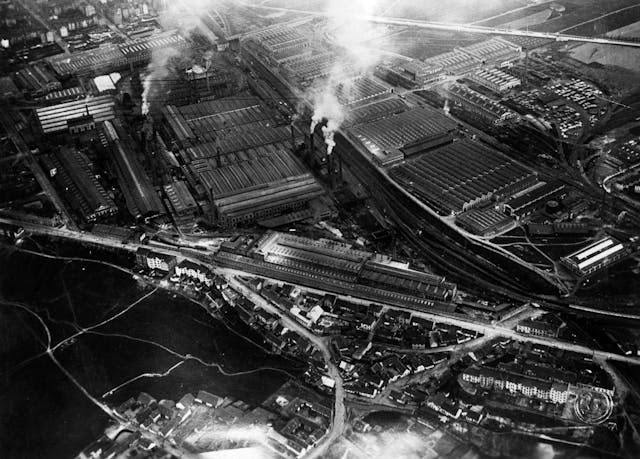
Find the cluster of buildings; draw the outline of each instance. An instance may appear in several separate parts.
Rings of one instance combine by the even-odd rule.
[[[503,199],[514,195],[534,185],[537,181],[537,174],[533,171],[500,153],[480,143],[469,140],[459,140],[442,147],[424,151],[389,171],[391,177],[407,190],[442,215],[454,215],[494,200]]]
[[[604,394],[611,398],[615,392],[611,386],[602,387],[580,382],[580,378],[574,373],[553,368],[534,365],[520,365],[513,363],[500,364],[495,368],[487,366],[470,367],[461,372],[461,380],[478,389],[500,392],[508,392],[512,395],[539,399],[557,404],[563,404],[568,402],[570,396],[586,390],[597,393]]]
[[[117,215],[118,209],[113,200],[96,177],[92,163],[85,154],[75,149],[61,146],[54,154],[43,156],[41,160],[49,176],[58,184],[58,188],[64,191],[65,197],[72,207],[82,218],[86,223],[94,223],[101,219]]]
[[[480,333],[450,324],[431,321],[408,311],[390,310],[385,312],[373,331],[373,342],[382,345],[387,345],[415,350],[430,349],[457,345],[481,337]]]
[[[470,113],[480,119],[486,120],[487,123],[497,125],[509,121],[517,119],[518,115],[513,111],[498,101],[476,91],[464,85],[457,83],[453,83],[443,88],[446,92],[446,96],[455,106],[450,108],[451,111],[455,107],[459,106],[464,113]]]
[[[253,97],[240,98],[234,97],[179,107],[169,106],[162,110],[164,134],[177,146],[187,182],[194,191],[196,198],[207,202],[211,222],[224,227],[232,227],[242,224],[261,222],[267,226],[309,218],[314,215],[314,207],[325,192],[312,175],[292,152],[297,134],[292,127],[280,124],[270,109]]]
[[[5,49],[12,47],[16,47],[20,45],[35,44],[46,42],[47,38],[47,33],[46,28],[38,24],[22,6],[16,2],[3,2],[0,6],[0,36],[0,46]]]
[[[350,244],[325,239],[313,240],[285,233],[269,232],[258,240],[251,237],[239,236],[223,244],[215,256],[215,261],[222,266],[244,270],[253,274],[338,294],[353,295],[365,299],[417,310],[436,310],[446,313],[456,308],[450,303],[457,293],[456,286],[439,276],[412,269],[405,263],[398,263],[384,256],[355,248]]]
[[[115,103],[112,96],[108,95],[101,96],[88,96],[83,98],[59,103],[52,105],[41,107],[36,109],[36,115],[42,134],[48,134],[64,133],[77,134],[87,131],[94,130],[99,123],[115,119]]]
[[[59,77],[82,76],[105,74],[125,70],[135,66],[142,66],[148,63],[154,50],[169,48],[179,50],[187,48],[187,40],[176,32],[164,32],[147,37],[126,41],[120,44],[106,44],[96,48],[75,52],[70,55],[63,54],[51,57],[46,59],[49,64]]]
[[[506,214],[517,219],[522,219],[530,215],[537,210],[543,207],[550,201],[559,200],[565,197],[567,192],[566,186],[560,182],[554,181],[544,182],[540,181],[522,192],[515,195],[503,204],[502,208]]]
[[[26,66],[14,74],[14,81],[21,90],[32,98],[42,97],[52,92],[63,89],[61,84],[51,70],[41,63]]]
[[[144,392],[133,398],[128,399],[116,408],[116,412],[130,423],[132,434],[113,437],[103,436],[83,450],[77,457],[81,459],[100,457],[106,458],[127,456],[161,457],[176,447],[187,448],[194,453],[259,455],[276,454],[280,457],[299,458],[317,443],[326,433],[330,423],[331,409],[324,405],[319,397],[290,381],[280,388],[259,406],[253,407],[245,402],[228,396],[222,397],[200,389],[195,396],[189,392],[177,401],[165,399],[159,400]],[[239,433],[232,436],[223,434],[234,429]],[[253,435],[244,436],[239,432],[252,430]]]
[[[548,315],[537,319],[530,318],[520,322],[516,325],[516,331],[521,334],[553,338],[557,338],[559,335],[561,330],[565,325],[561,320],[554,316]]]
[[[505,67],[522,57],[522,47],[498,36],[464,47],[460,47],[448,52],[420,61],[419,60],[400,62],[386,70],[389,78],[404,79],[415,85],[420,86],[440,80],[448,76],[463,76],[487,67]],[[506,77],[505,82],[512,80]]]
[[[470,76],[470,80],[487,88],[496,93],[505,93],[521,85],[521,80],[513,76],[498,69],[492,68],[488,69],[483,69],[479,70]]]

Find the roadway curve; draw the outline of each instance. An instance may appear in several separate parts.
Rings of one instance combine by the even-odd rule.
[[[270,302],[248,287],[235,276],[228,276],[229,285],[264,310],[279,317],[283,325],[309,340],[322,354],[330,376],[335,382],[334,406],[332,419],[329,431],[316,446],[306,457],[315,459],[323,456],[331,445],[333,445],[344,432],[346,419],[345,400],[345,393],[343,385],[343,381],[338,368],[333,359],[326,339],[319,337],[290,317],[287,313]]]

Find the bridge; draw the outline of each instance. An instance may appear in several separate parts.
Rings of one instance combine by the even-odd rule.
[[[516,36],[529,38],[546,39],[562,42],[574,42],[589,43],[640,48],[640,43],[626,40],[597,37],[587,37],[569,34],[542,32],[514,29],[491,27],[468,24],[428,21],[372,15],[348,15],[347,18],[357,21],[365,21],[380,24],[408,27],[413,27],[434,30],[492,35]],[[346,16],[327,11],[314,11],[259,5],[244,5],[248,7],[327,18],[339,17],[343,20]]]

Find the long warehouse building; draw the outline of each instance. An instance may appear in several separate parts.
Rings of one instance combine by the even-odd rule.
[[[107,121],[104,124],[104,130],[114,161],[116,173],[130,213],[136,218],[153,216],[164,213],[164,207],[148,176],[135,156],[135,151],[130,147],[131,139],[121,138],[125,134],[122,129],[117,129],[111,122]]]
[[[255,242],[242,236],[223,244],[216,257],[216,262],[223,266],[247,270],[253,273],[313,288],[321,288],[331,292],[359,297],[416,310],[434,310],[451,313],[456,309],[450,302],[456,294],[456,285],[448,282],[442,277],[409,268],[408,264],[398,263],[385,256],[354,248],[349,244],[326,239],[314,240],[285,233],[270,232]]]

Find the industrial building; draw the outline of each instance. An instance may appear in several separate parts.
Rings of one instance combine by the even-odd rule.
[[[462,75],[473,72],[481,67],[482,63],[459,49],[448,52],[429,58],[424,61],[425,65],[423,72],[431,77],[431,79],[438,79],[447,75]]]
[[[311,53],[311,44],[308,38],[304,36],[295,28],[291,26],[283,26],[279,25],[253,34],[249,38],[255,41],[269,53],[271,57],[279,63],[285,62],[295,56]]]
[[[15,73],[14,78],[15,82],[23,91],[27,93],[33,98],[41,97],[53,91],[62,89],[62,85],[55,77],[51,71],[42,64],[35,64],[26,67]]]
[[[251,97],[245,98],[224,98],[181,107],[168,106],[162,109],[164,127],[166,134],[183,148],[198,144],[215,143],[215,149],[223,153],[231,152],[269,143],[275,143],[290,138],[290,126],[278,126],[273,114],[257,99]]]
[[[337,58],[335,54],[330,51],[311,55],[302,55],[295,59],[290,59],[283,67],[283,72],[287,79],[292,82],[296,82],[300,87],[306,87],[318,80],[327,78],[331,73],[335,67]]]
[[[46,59],[58,76],[63,77],[77,75],[82,76],[95,75],[124,70],[129,66],[126,58],[118,46],[111,44],[88,50],[75,52],[71,55],[61,54]]]
[[[188,189],[187,184],[183,181],[176,181],[172,183],[164,186],[164,191],[168,201],[170,211],[175,223],[178,225],[189,223],[193,223],[198,212],[198,205]]]
[[[212,222],[225,227],[229,227],[252,222],[258,222],[266,226],[274,226],[314,216],[313,205],[325,192],[315,179],[292,154],[293,144],[299,136],[290,125],[278,125],[278,121],[274,114],[255,97],[220,99],[182,107],[167,106],[162,111],[165,134],[179,146],[179,154],[185,164],[184,171],[187,179],[197,196],[208,198],[210,205]]]
[[[538,181],[536,173],[499,152],[477,142],[466,140],[460,140],[440,148],[419,154],[415,160],[409,160],[389,170],[390,176],[409,192],[430,206],[434,210],[443,215],[457,214],[488,202],[495,198],[510,196],[530,187]]]
[[[161,201],[148,176],[136,156],[135,149],[132,144],[133,140],[129,138],[121,127],[116,128],[117,124],[107,121],[103,123],[105,137],[112,155],[114,167],[120,188],[124,195],[129,212],[136,218],[153,216],[164,213],[164,208]]]
[[[142,65],[146,65],[151,59],[152,53],[157,50],[168,49],[180,50],[186,48],[188,44],[184,38],[179,34],[175,32],[164,32],[166,33],[157,34],[150,37],[127,42],[123,44],[119,45],[119,49],[126,60],[127,64],[135,66]]]
[[[360,105],[372,102],[377,99],[381,99],[387,97],[392,93],[391,88],[383,85],[366,76],[358,76],[358,77],[346,80],[338,85],[336,89],[336,95],[341,105],[347,108],[351,108]]]
[[[271,144],[248,150],[224,155],[208,160],[196,160],[191,163],[190,168],[196,178],[206,190],[213,207],[212,220],[223,226],[234,226],[240,223],[273,219],[283,214],[309,209],[310,202],[324,194],[323,190],[312,175],[305,171],[301,163],[289,152]],[[310,213],[304,217],[311,217]]]
[[[390,98],[383,100],[350,110],[347,116],[346,125],[355,125],[362,124],[389,116],[398,114],[405,111],[409,108],[400,98]]]
[[[118,211],[116,205],[95,176],[89,159],[82,153],[76,150],[65,147],[61,147],[55,154],[43,156],[43,163],[50,176],[55,180],[73,209],[82,217],[84,221],[93,223],[100,219],[115,215]]]
[[[587,277],[595,274],[599,271],[625,258],[630,252],[626,246],[612,237],[607,237],[586,247],[574,253],[562,258],[563,264],[573,272],[582,277]]]
[[[79,122],[88,128],[95,127],[96,124],[105,121],[112,120],[115,116],[115,104],[112,96],[104,95],[106,96],[88,97],[82,99],[70,101],[36,109],[36,115],[41,129],[44,134],[49,134],[66,131],[69,132],[76,132],[79,130],[77,125],[73,121]]]
[[[453,83],[446,88],[448,98],[463,110],[489,122],[493,124],[499,124],[511,120],[516,119],[518,115],[497,101],[475,91],[461,84]]]
[[[471,80],[497,93],[504,93],[521,85],[521,80],[498,69],[480,69],[469,77]]]
[[[423,107],[419,107],[370,122],[357,125],[349,129],[350,134],[364,146],[379,166],[388,166],[403,160],[406,155],[400,150],[407,145],[419,140],[445,136],[453,132],[456,127],[456,123],[434,109]]]
[[[522,58],[522,47],[499,37],[495,37],[474,44],[459,48],[459,50],[475,60],[485,66],[490,66],[505,67],[515,60]]]
[[[456,48],[452,51],[444,53],[428,58],[421,62],[416,60],[401,62],[394,65],[391,70],[421,86],[428,83],[434,82],[448,75],[462,76],[479,70],[485,67],[504,67],[522,57],[522,48],[506,40],[496,37],[463,47]]]
[[[456,286],[441,277],[412,269],[405,263],[396,262],[384,256],[357,249],[349,244],[325,239],[314,240],[284,233],[270,232],[257,241],[250,241],[242,236],[223,244],[216,257],[216,262],[223,266],[240,268],[259,275],[264,275],[287,282],[314,288],[321,288],[330,292],[355,296],[415,310],[437,310],[441,312],[452,312],[454,307],[449,303],[456,294]]]
[[[410,61],[401,61],[393,68],[420,86],[437,81],[442,75],[444,71],[444,67],[436,64],[422,62],[418,60],[414,60]]]
[[[507,216],[502,212],[491,207],[472,209],[456,216],[456,225],[474,234],[486,237],[492,237],[505,232],[513,228],[516,224],[513,218]]]
[[[78,86],[74,86],[69,88],[53,91],[38,99],[39,102],[47,104],[52,105],[66,101],[82,99],[86,97],[86,93],[83,88]]]
[[[559,182],[553,181],[551,182],[540,182],[536,183],[531,187],[516,195],[512,199],[505,203],[504,208],[505,213],[516,218],[520,219],[529,215],[545,205],[549,200],[562,199],[566,194],[566,189],[565,185]]]

